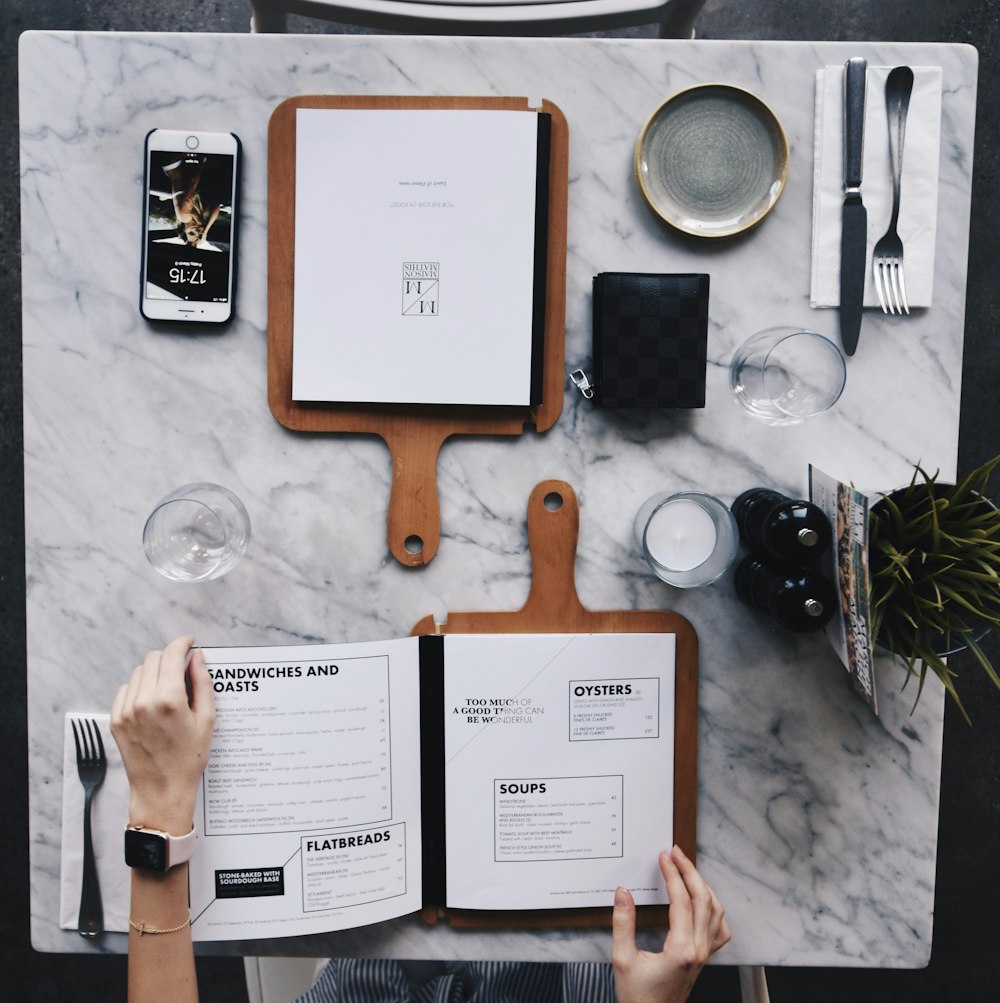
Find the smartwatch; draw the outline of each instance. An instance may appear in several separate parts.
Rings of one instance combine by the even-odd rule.
[[[197,843],[197,836],[194,828],[186,835],[178,837],[164,831],[131,824],[126,826],[124,838],[125,862],[130,867],[151,871],[164,872],[181,863],[188,861],[194,853]]]

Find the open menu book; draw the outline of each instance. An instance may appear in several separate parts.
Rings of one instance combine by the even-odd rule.
[[[372,643],[204,650],[217,700],[217,726],[199,800],[200,846],[191,863],[192,930],[196,940],[268,938],[348,929],[412,913],[426,906],[483,910],[540,910],[611,905],[617,884],[628,886],[640,905],[666,902],[656,854],[672,842],[673,806],[675,637],[671,634],[430,635]]]

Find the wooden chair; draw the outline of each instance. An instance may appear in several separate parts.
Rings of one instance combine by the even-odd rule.
[[[311,988],[326,964],[326,959],[299,957],[244,957],[244,963],[249,1003],[290,1003]]]
[[[288,13],[336,22],[403,33],[481,35],[548,35],[605,30],[657,22],[661,38],[693,38],[694,23],[706,0],[524,0],[495,3],[488,0],[325,0],[251,0],[252,11],[251,32],[280,33],[286,31]]]

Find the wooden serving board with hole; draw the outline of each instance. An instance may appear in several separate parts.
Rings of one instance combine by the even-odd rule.
[[[560,108],[547,100],[534,107],[523,97],[299,96],[286,100],[273,112],[268,129],[268,400],[273,416],[288,429],[306,432],[375,434],[388,445],[392,474],[387,523],[388,546],[395,559],[407,566],[424,566],[434,557],[440,541],[440,517],[436,478],[437,457],[444,441],[452,435],[521,435],[529,423],[541,434],[559,418],[563,402],[566,274],[566,232],[568,172],[568,126]],[[547,279],[546,285],[542,403],[534,407],[485,407],[454,405],[377,405],[299,402],[291,398],[294,271],[296,110],[300,108],[402,109],[499,109],[551,114]]]
[[[560,480],[545,480],[535,487],[528,500],[527,525],[532,574],[528,600],[520,610],[497,612],[449,612],[443,624],[428,615],[415,625],[412,634],[512,633],[673,633],[676,637],[674,788],[674,840],[693,861],[696,850],[698,677],[698,641],[693,627],[682,615],[667,611],[639,610],[593,611],[581,604],[575,587],[575,560],[579,529],[579,505],[572,486]],[[425,909],[424,916],[430,923],[443,916],[454,926],[610,926],[611,908],[522,912]],[[643,925],[666,924],[667,907],[640,907],[639,918]]]

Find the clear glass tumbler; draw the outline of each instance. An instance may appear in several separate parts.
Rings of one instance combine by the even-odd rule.
[[[730,382],[735,397],[752,415],[771,425],[796,424],[829,410],[840,397],[846,382],[846,366],[840,350],[830,340],[815,332],[793,327],[774,327],[751,336],[735,353],[730,366]]]
[[[242,502],[227,488],[212,483],[195,483],[178,488],[161,500],[147,519],[143,532],[143,544],[148,559],[157,571],[169,579],[181,582],[199,582],[219,578],[231,570],[243,557],[250,539],[250,518]]]

